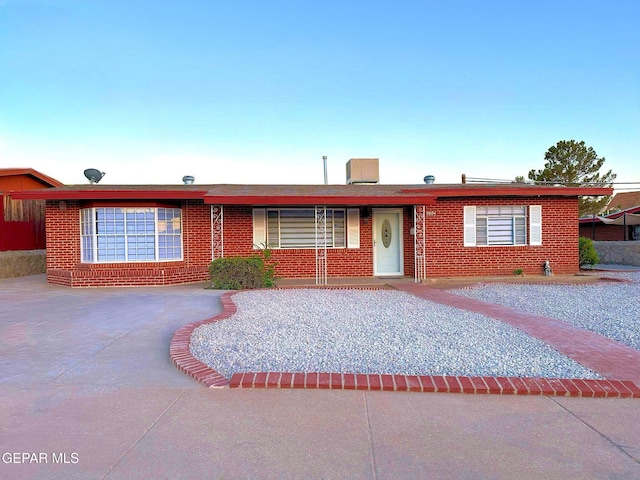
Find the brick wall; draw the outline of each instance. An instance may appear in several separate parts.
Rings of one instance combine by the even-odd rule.
[[[163,285],[207,281],[208,277],[208,265],[211,260],[211,243],[210,208],[201,202],[187,201],[182,203],[183,225],[183,261],[159,262],[112,263],[89,264],[81,262],[80,241],[80,213],[81,205],[76,201],[47,201],[46,207],[47,249],[47,282],[71,287]]]
[[[427,277],[461,276],[511,275],[517,269],[522,269],[525,274],[542,275],[544,261],[548,259],[555,274],[572,274],[578,272],[578,203],[576,198],[538,197],[534,198],[493,199],[477,198],[451,199],[439,199],[437,204],[428,208],[437,214],[426,218]],[[467,247],[463,246],[463,206],[484,206],[487,205],[519,206],[528,205],[542,205],[542,246],[489,246]]]
[[[575,273],[578,269],[578,206],[576,198],[538,198],[493,200],[480,198],[443,199],[427,209],[436,215],[426,217],[427,277],[461,276],[511,275],[515,269],[523,269],[526,274],[543,274],[542,263],[548,259],[555,273],[562,274]],[[204,281],[208,279],[208,265],[211,260],[211,228],[210,207],[198,201],[186,201],[182,203],[184,260],[179,262],[114,263],[104,264],[82,264],[80,256],[79,212],[82,205],[74,201],[48,201],[46,209],[47,217],[47,273],[49,282],[69,286],[104,286],[161,285]],[[543,225],[543,246],[501,246],[463,247],[463,209],[464,205],[542,205]],[[328,277],[373,276],[372,208],[363,206],[360,210],[360,249],[327,249]],[[260,253],[253,246],[252,208],[248,206],[225,206],[224,211],[224,256],[247,256]],[[272,261],[276,263],[276,275],[287,278],[315,278],[315,249],[287,249],[272,251]],[[413,206],[403,207],[404,275],[412,276],[414,272],[414,239],[410,232],[413,225]]]
[[[594,234],[594,228],[592,223],[588,223],[584,224],[580,224],[579,228],[580,236],[599,241],[624,241],[625,225],[608,225],[600,223],[596,223],[595,228],[595,237]],[[631,238],[631,227],[627,227],[628,231],[627,238]]]
[[[372,249],[372,219],[371,208],[363,208],[360,212],[360,249],[333,248],[327,249],[327,275],[330,277],[373,276]],[[224,256],[247,256],[259,254],[258,250],[253,249],[252,207],[246,206],[225,206],[224,211]],[[276,265],[276,275],[285,278],[310,278],[316,276],[316,258],[315,249],[273,249],[271,259]]]

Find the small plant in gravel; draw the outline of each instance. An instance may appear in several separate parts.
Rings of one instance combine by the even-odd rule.
[[[599,257],[596,251],[591,239],[584,237],[579,237],[579,263],[580,267],[587,265],[596,265],[599,261]]]

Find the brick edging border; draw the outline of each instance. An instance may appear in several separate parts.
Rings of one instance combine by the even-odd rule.
[[[229,388],[291,388],[390,391],[433,392],[482,394],[537,395],[550,396],[595,397],[640,398],[640,388],[630,381],[577,379],[501,377],[433,376],[425,376],[390,374],[295,373],[263,372],[234,373],[229,384]]]
[[[220,300],[222,307],[222,312],[211,318],[200,321],[187,324],[179,328],[174,334],[171,340],[169,353],[172,363],[181,371],[208,387],[224,387],[229,385],[229,380],[221,374],[202,362],[198,360],[191,354],[190,347],[190,341],[193,331],[199,326],[216,322],[227,318],[236,313],[237,309],[231,298],[235,291],[230,291],[222,294]]]
[[[277,388],[354,390],[464,393],[474,394],[533,395],[579,397],[640,398],[640,388],[632,381],[517,377],[426,376],[393,374],[358,374],[327,372],[252,372],[236,373],[229,379],[197,359],[190,353],[190,338],[195,328],[225,319],[236,313],[237,309],[231,298],[237,291],[229,291],[221,294],[222,312],[214,317],[182,326],[174,333],[170,345],[170,358],[176,368],[210,388]],[[354,287],[360,290],[376,290],[380,287]],[[324,288],[345,289],[345,287],[329,287]]]

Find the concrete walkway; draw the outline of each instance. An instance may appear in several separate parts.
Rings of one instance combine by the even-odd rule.
[[[218,293],[198,285],[160,288],[74,289],[46,285],[43,276],[0,280],[0,479],[65,479],[234,478],[475,479],[529,478],[640,479],[640,402],[636,399],[600,399],[538,396],[503,396],[323,390],[208,389],[174,369],[168,355],[170,337],[180,325],[216,315],[219,311]]]

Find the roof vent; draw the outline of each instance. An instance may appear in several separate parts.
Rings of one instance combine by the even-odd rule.
[[[185,185],[189,185],[193,184],[195,180],[194,176],[188,175],[182,177],[182,180]]]
[[[433,175],[428,175],[423,178],[425,184],[433,184],[435,181],[435,176]]]
[[[351,158],[346,165],[346,184],[375,184],[379,183],[379,158]]]

